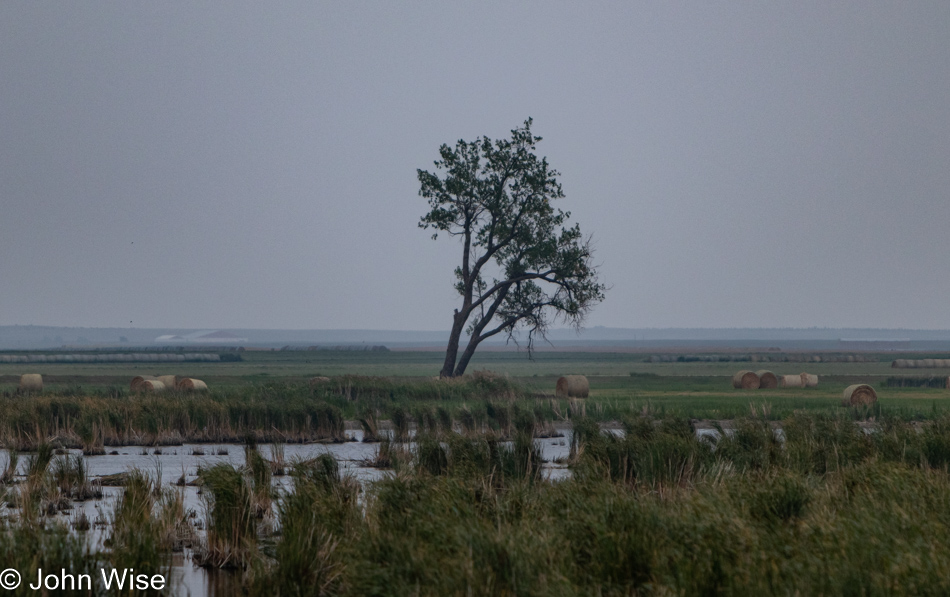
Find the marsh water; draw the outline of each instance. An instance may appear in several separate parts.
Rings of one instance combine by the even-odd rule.
[[[88,476],[93,481],[134,470],[142,471],[163,487],[175,487],[182,494],[185,511],[194,516],[198,538],[205,539],[206,504],[195,481],[200,470],[222,463],[241,468],[245,463],[245,446],[241,444],[186,444],[176,446],[137,446],[109,447],[105,455],[84,457]],[[391,469],[380,469],[367,464],[375,458],[380,443],[363,441],[363,431],[347,430],[347,442],[335,443],[285,444],[279,446],[262,444],[257,447],[263,458],[277,461],[280,451],[288,469],[294,461],[311,459],[322,454],[331,454],[339,464],[341,474],[351,476],[363,484],[394,474]],[[191,550],[185,549],[183,553],[173,553],[168,594],[179,595],[218,597],[240,593],[241,576],[233,572],[202,568],[193,563]],[[85,515],[92,525],[85,538],[92,547],[100,547],[110,533],[111,518],[123,488],[103,486],[101,499],[74,503],[72,509],[59,514],[67,523]],[[569,455],[572,431],[569,423],[554,427],[561,436],[534,439],[543,459],[542,472],[543,478],[555,481],[570,478],[571,472],[565,463]],[[288,490],[292,481],[289,475],[273,476],[272,482],[277,493]],[[719,430],[705,426],[696,428],[696,436],[714,441],[719,435]],[[606,425],[602,431],[622,436],[623,432],[618,425]],[[19,474],[25,474],[26,458],[20,458]],[[15,512],[6,505],[0,515],[15,516]],[[414,451],[415,443],[411,440],[399,446]],[[81,450],[65,450],[58,454],[81,455]],[[0,463],[10,457],[6,450],[0,450]],[[783,430],[775,427],[774,432],[779,439],[784,440]],[[725,434],[731,434],[733,429],[725,428]],[[381,429],[380,434],[390,433]]]
[[[204,521],[206,512],[204,502],[197,486],[189,484],[197,479],[199,469],[225,462],[239,468],[245,461],[245,446],[237,444],[185,444],[178,446],[138,446],[110,447],[105,455],[84,457],[91,480],[136,469],[143,471],[164,487],[175,486],[183,492],[185,510],[194,512],[196,520]],[[281,447],[284,461],[289,465],[296,460],[310,459],[325,453],[333,455],[339,463],[341,474],[352,476],[361,482],[369,482],[394,473],[390,470],[380,469],[364,464],[375,456],[379,443],[362,443],[362,431],[346,431],[349,442],[326,444],[286,444],[278,448],[271,444],[261,444],[258,449],[263,456],[272,460]],[[233,573],[211,570],[194,565],[189,550],[173,555],[169,594],[197,597],[219,597],[236,593],[240,577]],[[84,514],[93,525],[86,535],[91,545],[99,545],[109,535],[109,524],[116,501],[123,490],[119,487],[103,487],[103,499],[76,502],[73,509],[59,515],[71,520]],[[566,478],[571,474],[566,465],[556,464],[565,460],[569,454],[570,428],[560,429],[562,437],[535,439],[544,460],[543,476],[551,481]],[[273,482],[278,492],[287,488],[291,481],[289,476],[274,476]],[[21,457],[20,473],[25,473],[26,459]],[[0,461],[6,461],[6,450],[0,450]],[[71,455],[81,455],[81,450],[66,450]],[[415,446],[411,441],[404,445],[411,450]],[[183,477],[186,485],[181,486],[179,480]],[[199,529],[199,537],[205,532]]]

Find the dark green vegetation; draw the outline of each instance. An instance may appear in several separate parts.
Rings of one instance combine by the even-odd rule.
[[[200,473],[208,506],[206,539],[197,542],[177,491],[157,487],[141,473],[131,472],[113,514],[105,550],[91,550],[76,519],[71,533],[59,511],[67,497],[86,495],[90,488],[81,458],[56,456],[46,442],[26,457],[26,477],[2,480],[12,514],[0,526],[0,552],[29,579],[38,567],[95,573],[100,565],[166,571],[172,552],[194,543],[198,564],[232,570],[250,595],[841,595],[946,594],[950,589],[950,415],[939,412],[923,423],[884,413],[857,424],[850,410],[765,416],[762,410],[733,419],[729,430],[701,437],[690,419],[669,415],[623,415],[619,432],[604,432],[593,419],[575,419],[570,462],[572,478],[554,483],[544,479],[540,454],[531,439],[540,423],[529,398],[515,396],[482,403],[487,434],[459,421],[453,433],[438,412],[418,416],[422,430],[413,448],[388,444],[392,476],[362,486],[342,474],[331,456],[288,463],[291,485],[275,493],[271,488],[272,470],[248,441],[245,467],[216,466]]]
[[[687,420],[638,417],[625,420],[623,436],[604,435],[591,420],[578,421],[573,480],[552,483],[541,480],[530,464],[535,457],[529,443],[497,444],[490,436],[428,436],[395,476],[369,485],[360,503],[359,489],[327,460],[296,466],[293,491],[281,496],[278,507],[281,533],[262,542],[260,557],[248,570],[253,595],[579,595],[886,595],[899,594],[942,595],[950,591],[950,548],[945,539],[950,519],[950,417],[922,427],[896,420],[885,420],[869,434],[844,417],[796,415],[782,421],[786,440],[778,440],[769,421],[756,416],[736,420],[736,431],[717,440],[699,439]]]

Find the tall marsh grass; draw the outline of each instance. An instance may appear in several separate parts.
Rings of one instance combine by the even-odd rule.
[[[245,468],[219,465],[200,473],[208,508],[208,539],[197,560],[204,565],[239,569],[247,595],[843,595],[950,595],[950,417],[939,416],[927,423],[886,417],[857,425],[848,412],[837,416],[794,414],[777,422],[761,411],[700,435],[693,420],[678,417],[628,416],[619,430],[605,430],[590,418],[576,419],[571,452],[572,478],[555,482],[544,481],[540,451],[533,437],[538,418],[527,409],[496,403],[506,414],[484,410],[484,432],[445,432],[435,411],[393,472],[362,486],[341,472],[340,464],[329,454],[288,463],[290,486],[275,493],[271,488],[273,468],[248,437]],[[0,558],[35,574],[36,565],[82,571],[98,565],[164,568],[187,523],[179,490],[158,490],[150,477],[132,472],[115,510],[110,553],[97,554],[38,507],[34,518],[0,523]],[[57,495],[81,484],[75,460],[57,460],[44,448],[28,460],[28,474],[11,488],[19,491],[33,479],[37,494]],[[275,517],[274,533],[264,532],[259,514]]]
[[[310,490],[295,487],[306,499],[288,497],[280,509],[281,527],[300,534],[281,537],[298,548],[281,553],[303,553],[291,569],[281,559],[256,571],[257,587],[282,587],[271,595],[566,595],[585,594],[608,595],[840,595],[945,594],[950,588],[950,546],[944,539],[950,524],[950,420],[937,419],[931,426],[896,420],[858,427],[849,417],[791,416],[777,426],[760,413],[700,438],[689,419],[637,417],[627,418],[620,432],[605,432],[587,418],[576,422],[572,480],[543,482],[517,465],[528,446],[499,442],[496,435],[420,434],[413,460],[397,474],[368,485],[362,509],[352,510],[352,495],[343,501],[326,481]],[[293,584],[296,577],[311,579],[307,584]]]

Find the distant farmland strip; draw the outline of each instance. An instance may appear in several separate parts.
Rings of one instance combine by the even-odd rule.
[[[56,354],[0,355],[0,363],[92,363],[115,362],[218,362],[222,360],[220,354],[206,353],[170,354],[166,353],[127,353],[99,354]]]

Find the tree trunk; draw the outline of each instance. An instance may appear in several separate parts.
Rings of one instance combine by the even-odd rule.
[[[463,375],[471,358],[475,351],[480,340],[476,334],[471,337],[465,350],[459,359],[453,375],[457,377]],[[458,344],[456,341],[456,352]]]
[[[455,368],[461,334],[464,327],[465,320],[457,310],[455,312],[453,326],[447,346],[445,360],[440,374],[440,378],[454,377],[453,371]]]

